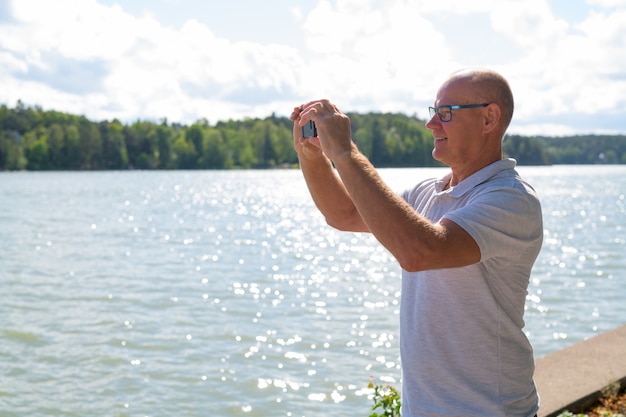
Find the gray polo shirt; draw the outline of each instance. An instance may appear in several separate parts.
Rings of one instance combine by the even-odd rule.
[[[507,159],[491,164],[450,189],[442,190],[450,177],[424,181],[401,196],[420,213],[435,223],[444,217],[456,223],[469,233],[480,247],[481,262],[466,267],[415,272],[403,271],[400,323],[400,339],[402,366],[402,417],[433,416],[508,416],[534,416],[538,409],[538,397],[533,379],[534,363],[532,348],[522,330],[524,307],[531,270],[541,248],[543,233],[541,206],[534,190],[515,172],[516,160]]]

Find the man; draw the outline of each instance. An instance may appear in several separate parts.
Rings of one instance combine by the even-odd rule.
[[[294,122],[294,144],[305,180],[316,205],[331,226],[341,230],[372,233],[395,256],[403,270],[400,322],[400,344],[402,367],[402,417],[433,416],[508,416],[533,417],[538,410],[538,397],[533,380],[534,363],[532,349],[522,330],[524,306],[531,268],[540,250],[543,234],[541,207],[534,190],[515,172],[515,160],[502,158],[502,141],[513,114],[513,97],[507,81],[497,72],[486,70],[465,70],[454,73],[440,88],[427,125],[434,135],[433,157],[451,167],[450,173],[440,179],[427,180],[398,196],[381,179],[372,165],[352,141],[349,119],[327,100],[314,101],[294,109],[291,118]],[[310,120],[316,123],[318,138],[303,138],[300,128]]]

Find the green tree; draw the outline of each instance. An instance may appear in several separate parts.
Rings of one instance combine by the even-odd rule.
[[[129,162],[132,167],[144,169],[154,169],[158,164],[158,136],[155,124],[147,121],[136,121],[130,127],[125,130],[126,145]]]
[[[220,131],[213,128],[209,128],[204,137],[204,140],[202,148],[204,153],[201,159],[201,166],[205,168],[214,169],[220,169],[231,168],[233,164],[232,158],[226,147],[224,139]]]
[[[27,161],[24,155],[23,148],[21,142],[21,137],[16,131],[2,131],[0,134],[0,169],[13,171],[14,170],[21,170],[26,169]]]
[[[18,100],[15,109],[9,109],[4,116],[2,124],[2,129],[5,130],[14,131],[22,135],[31,130],[36,126],[36,115],[33,110],[25,106],[21,100]]]
[[[109,169],[123,169],[127,168],[129,162],[124,133],[124,127],[118,120],[114,120],[111,122],[101,122],[99,125],[100,134],[102,139],[102,163],[104,168]]]
[[[382,119],[380,116],[374,116],[370,129],[371,129],[371,140],[372,142],[370,158],[372,163],[377,166],[388,165],[387,150],[385,145],[386,139],[386,134]]]
[[[406,153],[406,147],[403,138],[396,128],[392,128],[387,134],[385,139],[384,146],[389,159],[388,159],[387,163],[390,165],[402,165],[404,156]]]
[[[522,137],[518,135],[506,136],[503,143],[503,151],[505,155],[515,158],[520,165],[545,165],[547,157],[544,153],[544,149],[538,141],[532,138]]]
[[[189,146],[193,147],[194,153],[197,156],[201,156],[203,153],[203,146],[205,138],[204,135],[204,129],[202,125],[194,124],[186,129],[184,134],[185,136],[185,140],[188,142]],[[199,162],[197,159],[192,162],[190,161],[188,168],[195,168],[199,166]]]
[[[64,167],[65,137],[65,131],[61,125],[57,123],[53,123],[48,128],[48,146],[51,169],[61,169]]]
[[[160,125],[156,128],[157,143],[158,161],[157,168],[162,168],[164,169],[172,167],[172,158],[171,145],[174,141],[175,131],[167,126],[167,122],[165,121]]]
[[[200,119],[190,127],[175,122],[169,126],[165,118],[158,123],[139,120],[129,125],[122,124],[119,120],[94,122],[85,117],[54,111],[45,111],[38,107],[27,107],[19,100],[14,108],[0,104],[0,170],[33,169],[122,169],[131,168],[154,169],[197,169],[262,168],[294,165],[298,160],[292,144],[292,123],[287,117],[278,117],[274,114],[264,119],[229,120],[210,126],[206,119]],[[432,134],[417,117],[390,113],[349,114],[352,124],[353,139],[362,151],[377,166],[441,166],[432,157]],[[505,156],[515,157],[520,164],[589,164],[626,163],[626,135],[585,135],[565,137],[525,137],[514,135],[504,139],[503,148]]]
[[[187,141],[184,137],[180,136],[173,144],[172,149],[172,158],[174,162],[174,168],[179,169],[192,169],[196,167],[197,163],[197,155],[194,147],[192,143]]]
[[[51,165],[49,157],[49,148],[47,143],[46,136],[38,139],[27,149],[26,156],[28,162],[27,165],[27,169],[32,170],[49,170]]]
[[[78,124],[78,128],[80,145],[80,169],[100,169],[103,167],[102,160],[103,149],[102,148],[102,139],[97,125],[84,117],[80,117]]]
[[[64,165],[65,169],[71,169],[76,170],[81,168],[81,150],[80,135],[78,129],[78,127],[72,124],[67,126],[65,130],[65,143],[63,148],[65,149],[64,156],[65,161]]]

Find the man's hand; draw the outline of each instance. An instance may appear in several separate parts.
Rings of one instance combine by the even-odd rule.
[[[294,110],[290,118],[294,120],[294,138],[299,138],[299,145],[304,152],[308,152],[310,148],[304,147],[302,142],[304,141],[313,146],[320,147],[322,152],[330,159],[334,160],[352,152],[353,148],[349,118],[344,114],[333,104],[327,100],[316,100],[308,103]],[[312,138],[302,139],[300,128],[310,120],[314,120],[318,133],[318,138]],[[296,127],[299,131],[295,131]]]
[[[304,138],[302,135],[302,126],[307,123],[302,119],[301,114],[303,110],[302,106],[294,108],[290,116],[290,120],[294,121],[293,130],[294,148],[298,154],[300,160],[305,159],[313,160],[324,157],[318,137],[308,138]]]

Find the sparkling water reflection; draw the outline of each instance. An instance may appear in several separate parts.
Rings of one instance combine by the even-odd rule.
[[[0,228],[3,240],[0,269],[4,299],[0,309],[0,365],[3,369],[0,403],[6,416],[105,415],[128,416],[188,415],[263,416],[370,415],[367,384],[371,375],[378,382],[400,383],[397,320],[399,306],[400,272],[394,259],[369,235],[336,232],[327,226],[311,202],[299,171],[181,172],[0,173]],[[526,329],[538,357],[623,323],[626,317],[623,294],[625,260],[623,231],[626,166],[602,167],[523,167],[519,170],[536,186],[544,206],[545,242],[531,279],[527,304]],[[382,169],[385,179],[399,191],[424,177],[443,174],[443,169]],[[613,184],[610,188],[596,187],[598,183]]]

